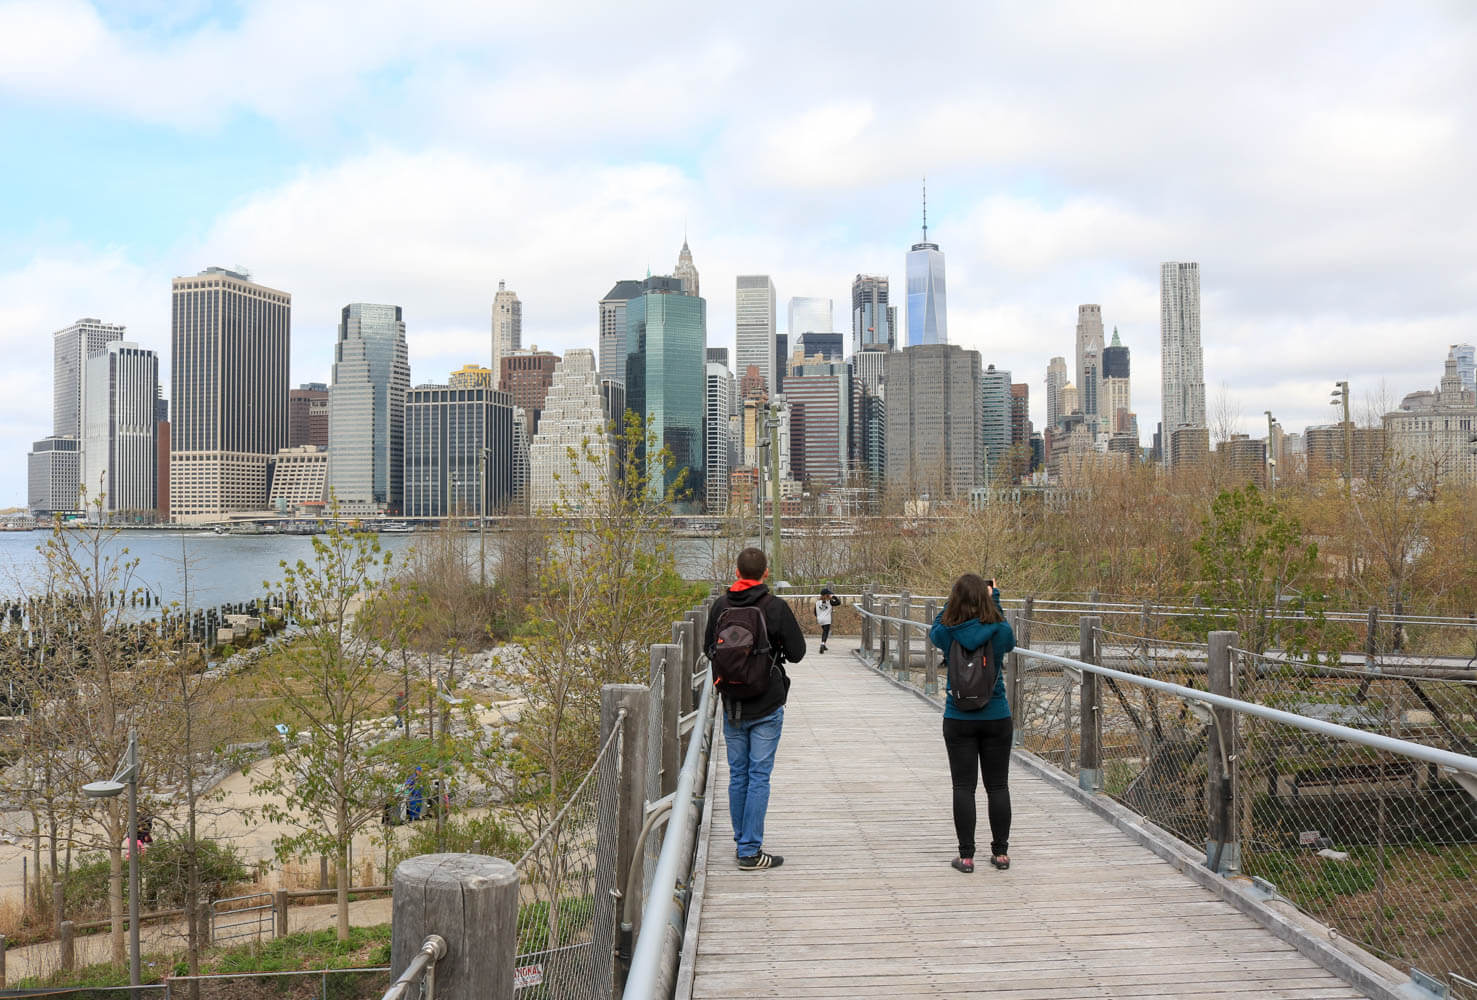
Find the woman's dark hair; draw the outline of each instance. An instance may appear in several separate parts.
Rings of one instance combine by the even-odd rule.
[[[960,576],[954,583],[941,617],[942,625],[953,627],[975,619],[987,624],[1002,622],[1004,618],[994,600],[992,591],[981,576],[971,573],[967,573]]]

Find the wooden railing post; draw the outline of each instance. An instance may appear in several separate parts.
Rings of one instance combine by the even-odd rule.
[[[890,661],[890,645],[891,623],[885,620],[878,621],[878,653],[877,666],[881,669],[888,669]],[[879,614],[885,617],[890,615],[891,602],[890,598],[882,597],[879,601]]]
[[[59,968],[65,971],[72,971],[75,966],[74,931],[74,923],[70,920],[62,920],[59,927]]]
[[[1209,787],[1208,791],[1209,835],[1207,846],[1207,866],[1220,873],[1240,870],[1239,836],[1235,818],[1236,772],[1239,745],[1235,712],[1215,706],[1212,710],[1212,722],[1208,732],[1208,755]],[[1235,698],[1230,649],[1240,641],[1236,631],[1215,631],[1208,635],[1208,686],[1211,693]]]
[[[446,941],[447,952],[434,968],[437,1000],[512,1000],[519,902],[519,878],[511,862],[501,859],[471,854],[435,854],[413,857],[401,863],[393,874],[391,976],[398,976],[421,949],[428,935],[436,934]]]
[[[1378,645],[1379,611],[1378,606],[1373,606],[1368,609],[1366,639],[1365,644],[1366,666],[1371,667],[1377,662],[1379,654]]]
[[[6,947],[6,940],[5,935],[0,934],[0,988],[6,987],[6,971],[5,967]]]
[[[678,689],[681,683],[681,647],[668,644],[656,644],[651,647],[651,666],[654,690],[657,676],[661,675],[660,728],[660,782],[658,796],[665,796],[675,791],[680,765],[680,722],[681,698]]]
[[[861,644],[864,655],[870,660],[873,656],[873,622],[867,615],[874,612],[874,602],[872,588],[870,584],[864,589],[861,600],[861,608],[868,613],[861,616]]]
[[[273,892],[273,905],[275,917],[275,933],[278,938],[286,937],[289,933],[288,926],[288,900],[287,889],[278,889]]]
[[[616,823],[596,825],[596,870],[615,872],[611,884],[623,892],[644,817],[644,794],[647,765],[650,692],[643,685],[617,684],[603,686],[601,693],[601,747],[608,740],[623,710],[625,714],[616,765],[616,781],[597,783],[597,816],[616,816]],[[624,971],[616,960],[616,933],[620,918],[621,897],[609,893],[595,896],[592,935],[595,995],[598,1000],[618,995],[624,983]]]
[[[925,601],[924,616],[925,623],[921,644],[924,659],[925,681],[924,692],[932,696],[938,692],[938,662],[939,658],[934,652],[928,638],[928,632],[937,614],[936,601],[931,598]]]
[[[1093,792],[1101,791],[1103,786],[1102,761],[1101,757],[1102,727],[1099,695],[1100,679],[1097,674],[1083,670],[1080,694],[1080,736],[1081,758],[1078,776],[1080,788]],[[1084,663],[1100,665],[1098,634],[1102,620],[1098,615],[1082,616],[1080,621],[1079,658]]]
[[[1020,745],[1023,715],[1019,702],[1019,693],[1021,681],[1021,657],[1013,650],[1005,659],[1007,701],[1013,720],[1013,745]],[[1020,613],[1016,611],[1006,612],[1006,621],[1011,627],[1017,645],[1021,645],[1020,622]]]
[[[1025,711],[1024,700],[1025,678],[1027,667],[1023,659],[1017,658],[1016,663],[1015,688],[1008,693],[1015,722],[1013,729],[1013,746],[1024,746],[1024,729]],[[1014,632],[1017,645],[1030,648],[1031,642],[1031,621],[1034,609],[1034,595],[1027,595],[1024,599],[1022,609],[1017,614]]]
[[[913,668],[913,629],[898,622],[898,681],[905,681]],[[898,598],[898,617],[906,622],[913,620],[913,596],[905,590]]]

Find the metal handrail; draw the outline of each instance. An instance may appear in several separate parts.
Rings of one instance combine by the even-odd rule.
[[[1188,701],[1205,703],[1344,741],[1411,758],[1469,775],[1477,776],[1477,757],[1453,752],[1292,713],[1254,703],[1086,662],[1068,657],[1018,646],[1013,650],[1018,655],[1164,692]],[[863,611],[872,618],[924,628],[922,623]]]
[[[382,1000],[402,1000],[410,988],[425,978],[424,988],[421,993],[422,1000],[435,1000],[435,965],[447,952],[447,943],[440,935],[430,934],[405,969],[383,995]]]
[[[654,1000],[658,995],[668,928],[674,926],[680,942],[684,910],[677,889],[682,868],[691,860],[681,856],[689,849],[683,845],[693,836],[695,820],[689,806],[695,799],[697,783],[706,770],[706,756],[710,741],[716,698],[710,668],[704,672],[698,711],[701,729],[695,725],[678,778],[671,817],[666,828],[647,897],[643,908],[641,929],[636,938],[623,996],[627,1000]]]

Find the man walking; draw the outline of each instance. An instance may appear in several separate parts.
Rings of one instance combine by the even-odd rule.
[[[729,769],[729,800],[738,867],[744,871],[780,867],[784,857],[764,852],[762,848],[772,769],[782,728],[785,703],[790,682],[783,663],[800,661],[806,653],[805,637],[787,603],[772,596],[764,582],[768,574],[765,553],[751,546],[738,554],[736,582],[712,605],[703,644],[714,667],[715,684],[722,697],[724,733]]]

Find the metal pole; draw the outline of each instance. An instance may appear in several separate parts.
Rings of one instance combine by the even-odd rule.
[[[139,872],[138,857],[139,853],[137,811],[138,763],[136,728],[130,728],[128,755],[129,781],[128,786],[128,823],[130,843],[129,868],[130,889],[129,910],[130,945],[130,986],[140,986],[139,894]]]
[[[1271,411],[1267,410],[1265,414],[1267,418],[1268,433],[1266,446],[1265,463],[1265,470],[1267,481],[1267,487],[1269,491],[1275,491],[1274,471],[1275,467],[1274,442],[1274,421]]]
[[[485,485],[487,448],[483,447],[479,453],[479,493],[477,506],[479,521],[479,578],[480,586],[485,589],[486,585],[485,562],[485,509],[486,489]]]
[[[770,452],[772,500],[772,577],[777,584],[782,578],[781,517],[779,462],[779,433],[778,404],[771,404],[773,410],[769,427],[771,437]]]

